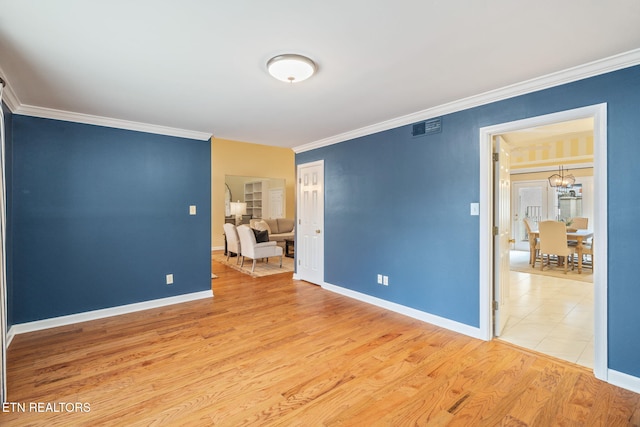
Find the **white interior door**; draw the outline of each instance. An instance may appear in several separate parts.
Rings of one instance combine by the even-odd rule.
[[[296,240],[295,251],[297,261],[296,272],[297,278],[320,285],[324,282],[324,161],[319,161],[298,166],[297,174],[298,178],[298,199]]]
[[[511,219],[510,199],[511,194],[510,171],[510,150],[508,145],[499,134],[494,140],[494,153],[498,154],[497,159],[494,163],[494,183],[495,187],[494,194],[494,228],[497,232],[494,239],[494,313],[495,318],[494,325],[494,336],[500,336],[509,317],[510,277]]]

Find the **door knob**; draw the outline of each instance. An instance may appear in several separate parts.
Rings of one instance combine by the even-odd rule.
[[[315,234],[320,234],[321,232],[320,228],[319,230],[318,228],[315,232],[317,233]]]
[[[514,239],[509,239],[509,240],[508,242],[512,244],[515,244],[516,242],[516,240]]]

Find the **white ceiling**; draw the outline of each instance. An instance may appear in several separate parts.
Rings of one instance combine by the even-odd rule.
[[[539,0],[526,2],[509,0],[328,0],[313,2],[286,0],[180,0],[95,0],[0,0],[0,69],[23,110],[35,107],[202,132],[220,138],[287,147],[296,147],[510,85],[640,48],[640,0]],[[313,78],[298,84],[283,83],[268,76],[265,62],[280,53],[298,53],[311,57],[320,69]]]

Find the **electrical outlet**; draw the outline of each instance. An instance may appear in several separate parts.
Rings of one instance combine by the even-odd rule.
[[[190,205],[189,208],[189,214],[192,215],[196,215],[197,211],[196,205]]]
[[[389,280],[388,276],[383,276],[383,284],[384,286],[388,286],[389,284]]]
[[[378,284],[382,284],[383,282],[383,276],[380,274],[378,274],[377,277],[377,282]]]
[[[173,279],[173,274],[167,274],[166,277],[166,284],[169,285],[173,284],[174,277]]]

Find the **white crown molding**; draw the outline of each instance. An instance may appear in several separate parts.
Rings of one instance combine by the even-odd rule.
[[[117,119],[48,108],[22,104],[13,90],[3,70],[0,67],[0,75],[5,81],[6,85],[3,91],[2,99],[9,108],[13,114],[66,121],[122,129],[151,133],[197,140],[207,140],[214,136],[210,133],[200,132],[176,128]]]
[[[122,129],[151,133],[197,140],[209,140],[213,134],[182,129],[144,123],[78,113],[35,106],[19,104],[18,108],[12,111],[15,114],[66,121]]]
[[[537,166],[533,165],[535,166],[525,168],[511,169],[511,175],[515,175],[532,173],[543,172],[558,172],[558,165],[551,165]],[[593,160],[593,156],[589,156],[591,161],[583,163],[570,164],[564,165],[567,171],[571,170],[586,169],[593,168],[594,165]],[[571,166],[567,169],[566,166]]]
[[[555,169],[557,171],[558,167],[557,164],[561,162],[566,170],[588,167],[587,165],[593,165],[594,155],[584,155],[582,156],[558,157],[553,157],[549,159],[521,162],[516,162],[512,161],[511,174],[524,173],[521,171],[534,169],[537,171],[541,170],[545,168],[549,170]],[[569,161],[580,161],[580,163],[566,163]],[[549,165],[550,162],[556,162],[556,165]]]
[[[436,117],[457,112],[549,88],[622,69],[640,64],[640,48],[585,64],[483,93],[417,112],[340,134],[327,138],[298,146],[293,148],[295,153],[301,153],[364,136],[373,134]]]
[[[9,109],[13,112],[15,111],[19,102],[16,97],[14,92],[9,84],[5,84],[7,85],[3,88],[2,95],[2,101],[7,105]]]
[[[0,67],[0,76],[5,81],[5,86],[2,91],[2,100],[8,107],[12,113],[17,109],[19,105],[19,101],[8,80],[4,72]]]

